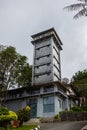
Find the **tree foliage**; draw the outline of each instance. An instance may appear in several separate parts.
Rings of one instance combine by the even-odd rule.
[[[75,76],[74,74],[71,80],[71,82],[75,87],[78,92],[79,96],[82,96],[83,98],[83,96],[87,98],[87,70],[82,70],[84,71],[77,71],[79,72],[75,73]]]
[[[29,85],[31,81],[31,66],[29,66],[29,64],[27,62],[27,57],[25,56],[23,56],[16,52],[16,49],[13,47],[11,46],[3,49],[1,49],[0,54],[0,92],[3,92],[0,94],[3,94],[8,89],[12,87],[24,87],[29,86]]]
[[[69,11],[78,11],[76,15],[75,14],[74,19],[78,19],[78,18],[83,16],[87,16],[87,0],[78,0],[78,3],[69,5],[70,6],[67,6],[63,9],[67,9]]]

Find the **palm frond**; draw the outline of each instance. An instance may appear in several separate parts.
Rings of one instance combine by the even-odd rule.
[[[79,17],[86,16],[87,14],[87,9],[85,8],[83,9],[77,13],[74,17],[74,19],[78,19]]]
[[[83,2],[87,2],[87,0],[77,0]]]
[[[77,10],[84,7],[85,5],[85,3],[79,3],[77,4],[73,4],[69,6],[67,6],[63,9],[67,9],[69,11]]]

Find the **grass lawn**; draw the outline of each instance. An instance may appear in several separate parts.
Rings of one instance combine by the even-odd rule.
[[[38,126],[36,125],[23,125],[22,127],[14,128],[9,128],[9,130],[30,130]],[[0,127],[0,130],[6,130],[4,128]]]

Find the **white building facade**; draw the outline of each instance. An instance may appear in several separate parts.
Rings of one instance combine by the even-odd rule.
[[[34,35],[32,35],[33,40],[32,42],[34,46],[34,53],[33,68],[32,79],[32,83],[33,85],[46,83],[54,81],[61,81],[61,69],[60,56],[60,52],[62,49],[62,43],[59,38],[55,30],[53,29],[55,28],[52,28],[50,29]]]
[[[33,60],[32,77],[32,84],[31,86],[24,89],[25,88],[21,88],[17,90],[12,90],[9,92],[11,97],[11,99],[8,94],[7,102],[7,106],[11,109],[15,111],[16,111],[19,109],[23,108],[27,105],[29,105],[31,108],[31,116],[32,118],[39,117],[50,117],[55,115],[59,113],[59,112],[67,109],[68,111],[70,108],[70,107],[75,105],[75,102],[69,96],[69,92],[67,88],[61,83],[61,67],[60,52],[62,49],[62,43],[54,28],[51,28],[51,29],[44,31],[34,35],[32,35],[32,43],[34,46],[34,56]],[[11,104],[15,104],[15,108],[14,105]],[[67,93],[68,91],[68,95]]]
[[[62,43],[54,28],[51,28],[51,29],[38,33],[34,35],[32,35],[33,41],[32,39],[32,43],[34,46],[34,57],[33,62],[32,79],[32,87],[34,87],[34,88],[39,86],[40,88],[40,93],[38,98],[36,98],[37,110],[37,117],[40,117],[53,116],[63,110],[68,109],[69,109],[69,102],[68,97],[66,91],[67,91],[65,87],[61,84],[61,67],[60,52],[62,49]],[[32,106],[31,107],[32,110],[32,107],[33,103],[28,105]]]

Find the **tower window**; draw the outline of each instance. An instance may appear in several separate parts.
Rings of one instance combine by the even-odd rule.
[[[38,61],[40,58],[37,58]]]
[[[34,77],[39,78],[38,74],[37,76]]]
[[[54,87],[52,86],[46,86],[48,87],[44,87],[43,91],[46,92],[53,92],[54,91]]]
[[[47,55],[48,58],[50,55]]]

